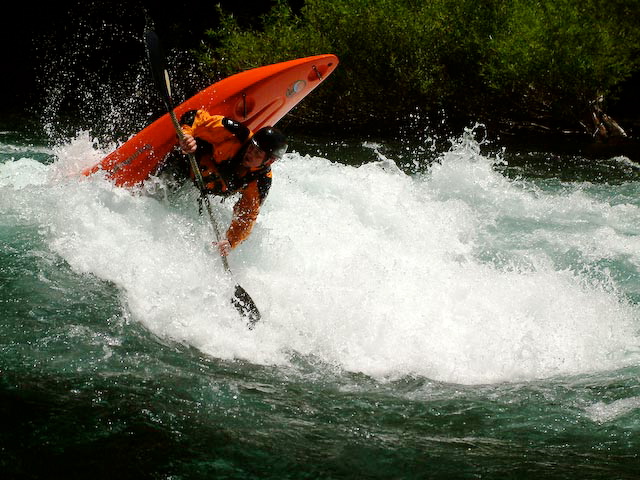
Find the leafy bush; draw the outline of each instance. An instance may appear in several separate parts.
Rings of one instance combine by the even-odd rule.
[[[504,21],[501,29],[495,31],[486,46],[488,52],[481,68],[485,85],[492,94],[508,103],[513,110],[524,108],[528,116],[550,116],[561,121],[577,120],[585,115],[590,103],[600,95],[616,94],[617,87],[639,67],[638,53],[640,44],[640,5],[639,1],[625,2],[607,2],[596,0],[564,0],[533,2],[525,0],[512,0],[501,7],[505,10],[499,15]]]
[[[342,64],[327,82],[293,112],[304,123],[333,123],[370,126],[403,120],[416,111],[438,118],[443,110],[450,119],[485,120],[506,117],[555,120],[559,123],[574,124],[597,96],[615,94],[618,86],[639,68],[640,24],[640,0],[538,0],[489,0],[482,2],[467,0],[308,0],[297,14],[282,0],[262,20],[262,29],[242,29],[231,15],[224,14],[219,28],[209,31],[210,45],[200,51],[202,60],[210,65],[213,77],[222,77],[252,67],[320,53],[336,53]]]

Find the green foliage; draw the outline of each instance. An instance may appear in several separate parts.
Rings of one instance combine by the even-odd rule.
[[[489,90],[497,96],[521,106],[523,101],[528,110],[541,110],[560,119],[581,115],[584,108],[600,94],[613,94],[617,86],[639,68],[638,54],[640,42],[640,5],[639,1],[625,2],[606,2],[598,0],[532,2],[525,0],[512,0],[501,16],[504,20],[503,28],[495,32],[487,44],[488,54],[482,66],[482,75]]]
[[[378,124],[403,119],[416,110],[433,114],[444,110],[449,115],[475,120],[507,115],[534,118],[552,117],[560,122],[573,122],[597,95],[615,94],[617,86],[640,68],[640,0],[488,0],[481,2],[470,0],[307,0],[298,15],[285,2],[281,0],[263,20],[260,30],[242,30],[232,16],[224,15],[220,27],[209,32],[211,46],[201,51],[202,59],[210,65],[213,75],[219,77],[257,66],[320,53],[336,53],[342,63],[329,80],[294,112],[306,122],[334,121],[339,123]]]

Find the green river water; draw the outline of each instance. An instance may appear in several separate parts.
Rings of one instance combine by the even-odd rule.
[[[640,476],[640,167],[625,157],[596,160],[528,151],[509,153],[479,145],[471,133],[464,133],[446,150],[433,152],[427,144],[396,145],[336,139],[329,143],[303,139],[274,169],[274,185],[251,238],[230,257],[231,268],[261,309],[264,319],[250,332],[227,301],[232,287],[210,245],[211,229],[198,214],[195,191],[186,186],[174,192],[159,178],[135,193],[114,187],[100,175],[82,179],[79,172],[105,155],[85,133],[53,146],[20,132],[5,130],[0,135],[0,465],[3,478],[304,479],[363,479],[484,478],[631,479]],[[215,206],[228,221],[231,202]]]

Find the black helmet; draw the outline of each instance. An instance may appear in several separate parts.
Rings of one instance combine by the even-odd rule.
[[[288,145],[286,136],[279,130],[273,127],[263,127],[254,134],[251,140],[255,145],[266,153],[270,157],[272,156],[279,160],[286,152]]]

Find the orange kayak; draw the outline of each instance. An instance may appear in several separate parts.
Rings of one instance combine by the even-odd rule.
[[[248,70],[228,77],[208,87],[174,109],[178,118],[187,111],[198,109],[206,109],[210,114],[227,116],[241,122],[254,131],[264,126],[273,126],[335,70],[339,61],[335,55],[327,54],[298,59]],[[108,172],[108,176],[117,186],[133,186],[141,183],[158,170],[167,154],[177,145],[177,138],[169,114],[165,114],[131,138],[93,167],[87,169],[82,173],[89,175],[101,170]]]

